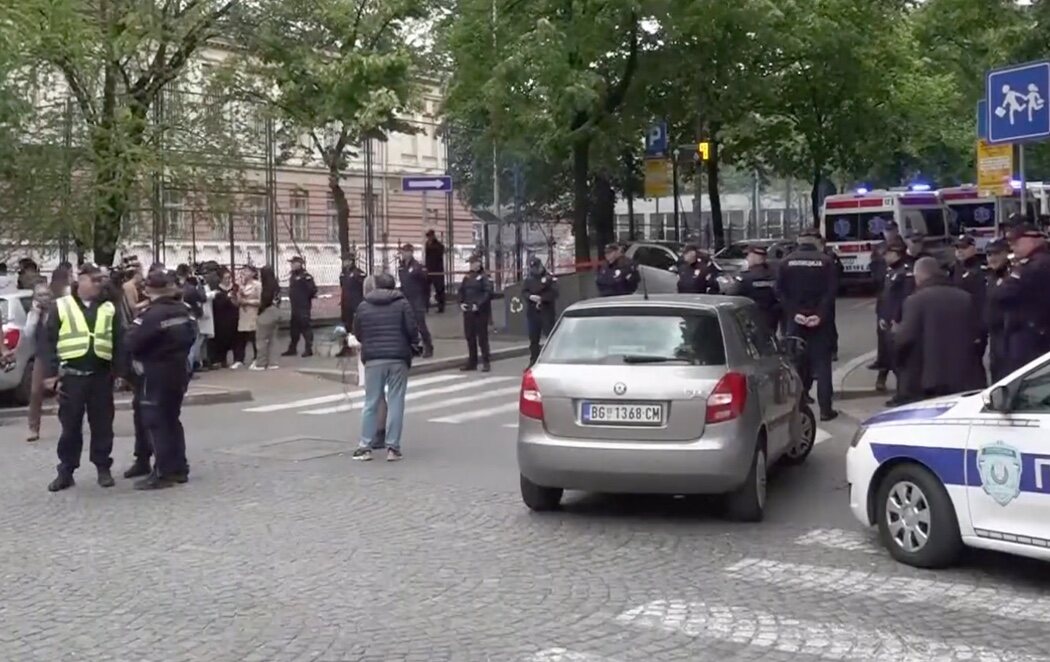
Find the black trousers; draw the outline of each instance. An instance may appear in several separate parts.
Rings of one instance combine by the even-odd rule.
[[[832,381],[832,347],[833,337],[831,327],[820,326],[815,329],[810,329],[796,324],[792,321],[788,326],[788,334],[801,337],[806,343],[806,348],[799,365],[800,375],[803,382],[803,389],[807,393],[811,390],[814,380],[817,384],[817,401],[821,414],[832,411],[833,386]]]
[[[427,299],[428,309],[431,290],[434,294],[438,313],[443,313],[446,305],[445,279],[443,274],[428,274],[429,286]]]
[[[468,366],[477,367],[479,360],[479,349],[482,364],[486,365],[490,363],[489,325],[489,312],[463,312],[464,332],[468,347]]]
[[[152,446],[149,439],[148,432],[144,426],[142,414],[142,396],[143,376],[136,375],[131,378],[133,389],[132,406],[134,433],[134,456],[137,463],[149,463],[152,453]]]
[[[422,302],[412,302],[412,305],[416,320],[421,339],[426,348],[433,349],[433,340],[426,321],[426,301]]]
[[[184,429],[181,423],[181,410],[187,385],[186,377],[173,366],[147,366],[144,374],[140,379],[139,395],[142,424],[155,458],[155,471],[162,477],[169,477],[188,472]]]
[[[534,364],[539,355],[541,347],[540,343],[542,338],[548,337],[553,328],[555,320],[554,310],[552,309],[535,311],[531,308],[526,315],[529,339],[530,361],[530,365]]]
[[[313,332],[311,314],[310,310],[303,311],[292,311],[290,322],[290,343],[288,351],[294,353],[297,347],[301,336],[304,341],[304,348],[307,352],[312,349],[313,341],[314,337]]]
[[[246,362],[247,350],[248,345],[251,345],[253,349],[253,360],[257,359],[258,352],[256,344],[256,331],[238,331],[234,341],[233,353],[235,362],[243,363]]]
[[[114,405],[113,378],[108,371],[83,376],[77,375],[67,375],[61,378],[58,397],[59,407],[58,416],[62,429],[57,448],[60,472],[71,474],[79,467],[83,446],[83,421],[86,413],[90,430],[90,461],[101,469],[109,469],[112,464]]]

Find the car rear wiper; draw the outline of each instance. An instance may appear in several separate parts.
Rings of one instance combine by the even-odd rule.
[[[670,357],[654,355],[623,355],[623,363],[634,364],[663,363],[670,362],[679,362],[692,363],[689,359],[678,357]]]

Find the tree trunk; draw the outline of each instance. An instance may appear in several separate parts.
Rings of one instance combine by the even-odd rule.
[[[813,227],[819,229],[820,210],[821,202],[821,191],[824,177],[822,165],[818,164],[814,166],[814,174],[813,183],[811,191],[811,210],[813,215],[812,220]]]
[[[615,191],[609,178],[604,175],[596,175],[594,185],[594,207],[591,214],[597,245],[604,246],[615,240]]]
[[[710,144],[710,152],[707,164],[708,192],[711,208],[713,237],[715,244],[715,252],[722,249],[728,242],[725,232],[722,215],[719,191],[719,182],[718,178],[719,172],[719,149],[718,132],[720,128],[720,122],[711,122],[708,139]]]
[[[589,263],[591,259],[588,231],[589,202],[590,190],[588,179],[589,173],[589,139],[583,138],[573,143],[573,179],[574,195],[573,226],[576,261]]]
[[[343,259],[351,255],[351,246],[349,236],[349,205],[344,191],[341,186],[340,173],[337,165],[338,161],[334,159],[329,164],[329,170],[328,183],[336,208],[337,235],[340,247],[340,254]]]

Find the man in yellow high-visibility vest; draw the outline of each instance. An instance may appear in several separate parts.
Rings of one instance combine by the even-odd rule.
[[[59,460],[58,475],[48,488],[52,493],[74,486],[73,473],[79,467],[83,445],[83,420],[86,413],[90,430],[90,459],[97,469],[99,486],[111,487],[115,484],[111,472],[112,459],[114,406],[114,363],[120,352],[122,331],[119,316],[113,303],[103,298],[104,272],[94,264],[85,264],[80,269],[73,293],[56,301],[49,316],[42,349],[47,371],[46,386],[58,392],[59,408],[58,417],[62,428],[57,450]]]

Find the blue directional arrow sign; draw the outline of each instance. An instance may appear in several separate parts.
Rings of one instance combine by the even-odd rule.
[[[447,176],[410,176],[401,178],[403,192],[425,192],[434,191],[447,192],[453,190],[451,177]]]
[[[983,99],[977,102],[977,138],[981,140],[987,140],[988,136],[988,110],[986,100]]]
[[[659,122],[651,125],[647,130],[645,142],[645,154],[649,157],[653,157],[666,155],[668,150],[668,131],[666,122]]]
[[[1050,62],[1036,62],[992,70],[986,76],[986,97],[988,113],[988,142],[993,144],[1032,141],[1050,137]]]

